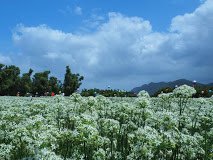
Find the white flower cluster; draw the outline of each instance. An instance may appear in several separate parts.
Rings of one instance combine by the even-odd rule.
[[[183,85],[177,88],[175,88],[173,92],[175,96],[180,97],[192,97],[192,95],[196,93],[196,90],[192,87],[185,85]]]
[[[139,97],[151,98],[150,97],[150,96],[148,92],[144,90],[140,91],[137,95]]]
[[[78,93],[68,97],[59,96],[46,98],[36,98],[30,99],[22,97],[0,97],[0,160],[27,159],[52,160],[60,160],[64,159],[71,160],[77,160],[81,159],[92,160],[109,160],[113,159],[124,160],[142,159],[149,160],[167,160],[171,159],[188,160],[204,159],[208,160],[213,159],[213,98],[190,98],[196,91],[191,87],[185,85],[177,88],[170,94],[163,94],[156,98],[151,98],[147,92],[143,91],[138,94],[138,98],[107,98],[102,96],[92,97],[81,97]]]

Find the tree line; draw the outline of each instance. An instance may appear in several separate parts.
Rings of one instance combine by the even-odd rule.
[[[66,66],[66,72],[65,74],[63,84],[57,77],[51,76],[50,75],[51,72],[49,71],[38,72],[33,74],[34,71],[31,69],[26,73],[21,74],[20,72],[20,68],[14,65],[8,65],[0,64],[0,96],[4,96],[5,95],[9,96],[13,96],[17,95],[17,93],[21,96],[26,96],[24,95],[31,94],[41,96],[46,95],[53,92],[57,94],[61,92],[68,96],[77,91],[77,90],[80,86],[82,83],[81,82],[84,78],[84,77],[77,73],[78,74],[73,74],[69,66]]]
[[[193,95],[194,98],[202,97],[206,97],[207,98],[212,96],[213,94],[213,86],[195,86],[196,94]],[[157,97],[159,94],[164,93],[172,93],[174,89],[174,88],[169,87],[165,87],[163,88],[162,88],[159,90],[153,95],[150,96],[154,97]]]
[[[96,89],[83,89],[81,93],[81,95],[86,97],[91,96],[104,95],[102,96],[109,97],[135,97],[138,95],[136,94],[135,94],[132,92],[122,90],[108,89],[98,89],[94,88]]]

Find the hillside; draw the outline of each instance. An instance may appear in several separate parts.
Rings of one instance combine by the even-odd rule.
[[[160,82],[156,83],[150,82],[152,83],[141,85],[143,86],[133,88],[131,91],[135,93],[139,93],[141,90],[145,90],[151,95],[152,95],[158,91],[159,90],[166,87],[174,88],[176,85],[181,86],[179,85],[183,85],[185,84],[191,86],[193,85],[193,82],[189,80],[184,79],[180,79],[178,80],[177,80],[169,82]],[[196,83],[197,86],[213,86],[213,83],[205,84],[200,83]]]

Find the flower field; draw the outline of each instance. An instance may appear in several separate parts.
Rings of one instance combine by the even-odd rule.
[[[106,98],[102,96],[92,97],[82,97],[78,94],[74,94],[69,97],[58,96],[52,97],[40,97],[36,98],[24,97],[0,97],[0,160],[17,160],[21,159],[28,160],[61,160],[65,159],[70,160],[78,160],[82,159],[89,160],[185,160],[213,160],[213,98],[190,98],[195,92],[194,88],[184,85],[167,94],[162,94],[157,98],[150,98],[147,92],[143,91],[139,93],[137,98]]]

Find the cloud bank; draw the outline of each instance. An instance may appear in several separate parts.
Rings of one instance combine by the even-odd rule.
[[[83,87],[91,88],[96,87],[105,88],[108,84],[114,88],[121,88],[130,89],[138,85],[152,81],[156,81],[173,80],[177,78],[183,78],[194,79],[205,82],[213,81],[213,77],[209,76],[213,68],[213,45],[211,44],[213,40],[213,0],[208,0],[203,3],[192,13],[177,16],[172,19],[169,30],[163,33],[154,31],[149,21],[145,20],[140,17],[129,17],[119,13],[108,13],[108,20],[96,26],[96,30],[89,33],[66,33],[60,30],[53,29],[49,26],[43,25],[31,27],[22,25],[17,26],[13,35],[13,42],[21,55],[13,57],[13,60],[20,59],[17,63],[39,69],[50,68],[53,73],[62,77],[65,71],[65,66],[70,65],[73,71],[84,75],[85,79]]]

